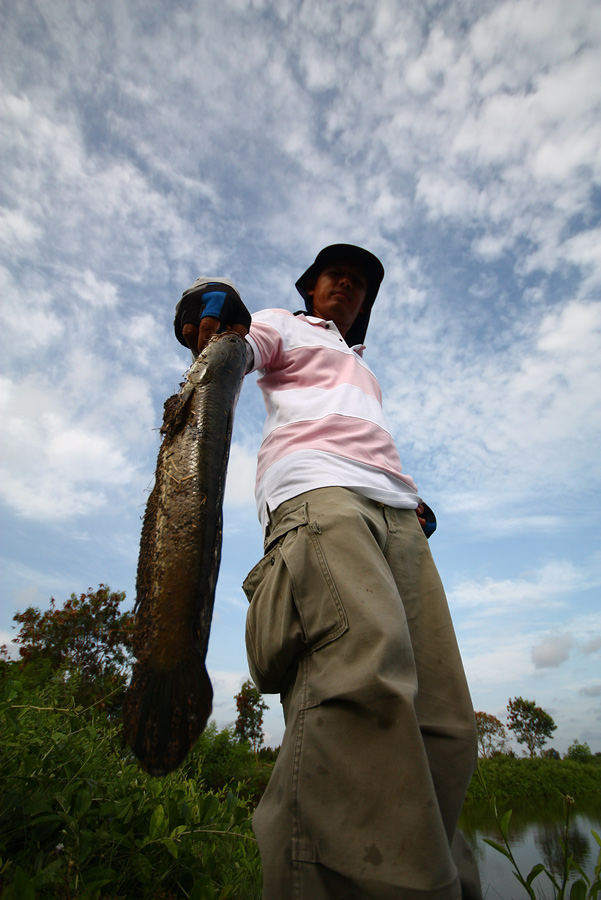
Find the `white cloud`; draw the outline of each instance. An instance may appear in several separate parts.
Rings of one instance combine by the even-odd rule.
[[[573,646],[573,639],[571,635],[566,633],[556,633],[546,637],[538,644],[532,648],[532,660],[536,669],[545,668],[558,667],[569,658],[570,652]]]
[[[485,616],[504,615],[508,609],[556,608],[564,603],[563,598],[579,588],[586,588],[599,582],[587,572],[579,571],[570,561],[558,561],[549,563],[541,568],[520,578],[496,580],[489,577],[479,581],[472,579],[464,580],[448,592],[450,607],[460,609],[464,608],[472,610],[472,615]]]
[[[73,355],[59,384],[54,385],[36,375],[29,375],[16,383],[5,378],[0,381],[0,403],[4,425],[2,432],[2,474],[0,492],[6,502],[22,515],[43,520],[58,520],[87,513],[104,505],[111,488],[138,483],[137,471],[140,446],[148,448],[153,439],[150,431],[151,409],[147,389],[139,379],[127,375],[113,383],[105,364]]]
[[[232,442],[229,457],[224,504],[235,507],[246,505],[255,505],[254,491],[256,470],[256,450],[249,450],[237,442]]]
[[[19,659],[19,654],[18,645],[12,643],[15,633],[0,629],[0,646],[4,645],[9,658],[14,660]]]
[[[588,655],[595,653],[601,649],[601,636],[597,636],[587,641],[582,648],[584,653]]]
[[[35,284],[27,285],[17,284],[9,271],[0,266],[0,291],[2,295],[2,303],[0,307],[0,320],[2,324],[2,339],[6,359],[10,356],[20,355],[29,359],[42,348],[55,342],[64,334],[64,323],[53,308],[53,295],[47,284],[40,279],[35,279]]]
[[[598,684],[593,684],[582,687],[579,691],[580,694],[584,696],[595,697],[601,696],[601,684],[597,683]]]
[[[598,287],[601,282],[601,255],[598,248],[601,244],[601,228],[595,228],[578,234],[564,242],[558,249],[559,256],[568,262],[580,268],[583,274],[584,288],[588,292]],[[598,153],[601,157],[601,146]]]
[[[240,690],[242,685],[249,677],[248,672],[243,670],[238,671],[218,670],[210,669],[209,674],[214,691],[213,706],[213,714],[221,728],[234,721],[237,715],[234,697]]]
[[[462,347],[467,331],[445,309],[428,312],[422,342],[418,323],[408,352],[411,362],[400,367],[391,363],[387,371],[390,382],[385,392],[385,411],[402,447],[413,440],[417,452],[427,453],[424,468],[449,507],[455,510],[486,506],[494,521],[500,504],[509,519],[516,519],[516,497],[549,490],[558,484],[578,490],[581,485],[581,468],[596,450],[601,430],[601,305],[572,300],[551,313],[524,312],[530,323],[523,336],[513,333],[510,343],[495,355],[478,346]],[[422,354],[428,332],[440,350],[432,366],[432,353]],[[406,376],[414,360],[414,370],[424,377],[418,383]],[[594,482],[595,474],[587,473],[588,491]],[[419,422],[419,432],[414,433],[414,422]]]
[[[72,290],[83,301],[97,307],[104,308],[112,308],[116,306],[118,302],[118,292],[116,286],[110,282],[99,280],[91,270],[86,270],[78,275],[77,279],[73,279],[72,284]]]

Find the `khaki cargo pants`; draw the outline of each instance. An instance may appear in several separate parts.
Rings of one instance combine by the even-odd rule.
[[[444,591],[414,510],[391,509],[344,488],[325,488],[305,493],[283,503],[271,517],[264,557],[247,577],[243,587],[250,601],[247,623],[247,646],[251,675],[262,692],[281,692],[286,724],[284,739],[268,788],[252,819],[264,868],[264,900],[455,900],[481,898],[477,867],[456,826],[477,756],[474,715]]]

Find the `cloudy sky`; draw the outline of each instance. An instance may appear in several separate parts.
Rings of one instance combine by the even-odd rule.
[[[381,257],[387,274],[372,317],[366,357],[382,383],[386,413],[405,466],[438,516],[439,529],[430,542],[448,593],[476,709],[504,718],[509,697],[531,698],[553,715],[558,727],[551,743],[563,752],[575,738],[601,751],[600,470],[601,410],[601,7],[596,0],[223,0],[26,0],[1,6],[3,64],[0,101],[4,143],[0,230],[2,243],[1,376],[2,638],[10,641],[14,612],[107,583],[133,600],[140,522],[154,471],[163,401],[180,383],[189,359],[172,334],[173,306],[198,275],[231,276],[251,311],[270,306],[300,308],[293,283],[323,245],[339,241],[363,244]],[[219,725],[235,720],[233,696],[246,676],[243,578],[263,552],[252,492],[263,417],[262,397],[250,376],[238,406],[226,505],[224,550],[209,657]],[[267,742],[279,744],[283,728],[277,697],[268,697]]]

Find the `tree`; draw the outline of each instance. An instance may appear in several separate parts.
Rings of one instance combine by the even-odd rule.
[[[269,707],[263,700],[261,694],[251,681],[247,679],[242,686],[239,694],[235,696],[238,712],[238,716],[235,726],[235,733],[240,741],[247,741],[251,743],[255,754],[262,745],[264,738],[262,730],[263,718],[263,711]]]
[[[552,747],[541,751],[541,757],[551,759],[560,760],[561,756],[559,751]]]
[[[550,715],[532,701],[526,700],[521,697],[516,697],[508,702],[508,728],[514,731],[518,743],[527,745],[531,757],[535,756],[536,748],[542,748],[557,727]]]
[[[131,646],[134,623],[133,612],[119,612],[119,606],[125,599],[125,592],[112,592],[108,586],[101,584],[97,591],[88,590],[78,596],[74,593],[59,607],[53,597],[50,601],[50,609],[43,612],[32,606],[14,616],[14,620],[22,626],[14,642],[20,645],[21,667],[26,670],[38,667],[43,674],[62,669],[68,677],[77,671],[89,696],[124,685],[131,662]]]
[[[581,743],[576,739],[569,747],[565,756],[566,759],[575,760],[581,762],[586,762],[592,759],[592,753],[587,742]]]
[[[482,757],[489,758],[496,753],[502,753],[505,749],[507,740],[507,736],[505,726],[496,717],[485,712],[476,712],[475,714],[478,737],[478,746]]]

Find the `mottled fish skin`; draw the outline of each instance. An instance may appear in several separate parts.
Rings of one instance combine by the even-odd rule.
[[[246,368],[248,345],[240,335],[229,333],[214,337],[193,364],[179,393],[166,400],[162,429],[163,440],[158,456],[155,484],[148,501],[143,524],[137,577],[136,620],[134,650],[137,659],[124,704],[124,731],[126,740],[147,772],[162,776],[179,766],[206,725],[212,709],[212,688],[205,665],[221,551],[222,533],[222,505],[234,412]]]

